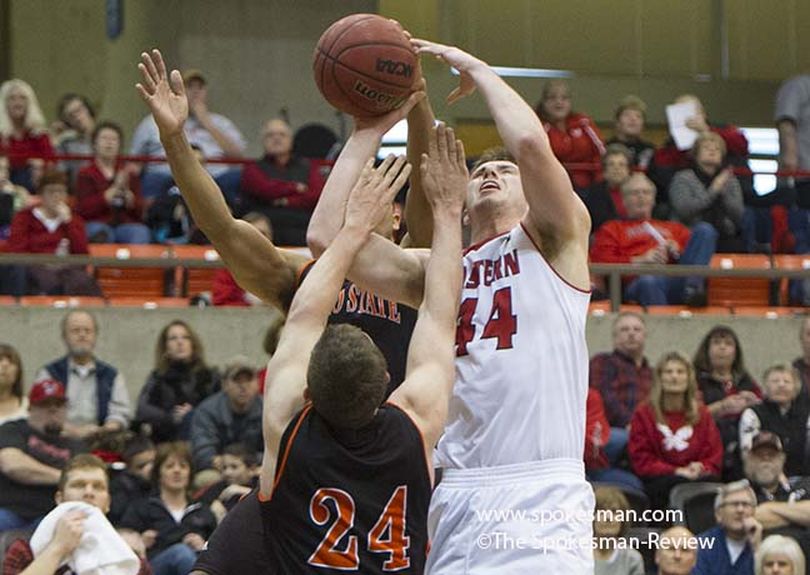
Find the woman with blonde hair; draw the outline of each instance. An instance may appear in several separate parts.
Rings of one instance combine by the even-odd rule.
[[[10,179],[12,183],[23,186],[32,192],[36,189],[39,177],[42,173],[46,159],[54,154],[42,111],[32,87],[27,83],[19,79],[11,79],[0,85],[0,148],[5,149],[9,155],[11,172]],[[37,155],[43,158],[20,157],[19,155]]]
[[[620,544],[619,540],[623,538],[632,524],[628,517],[631,507],[626,497],[618,488],[606,486],[599,486],[594,489],[595,503],[595,511],[593,527],[594,537],[594,545],[595,575],[644,575],[644,566],[643,559],[638,551],[626,545]]]
[[[805,557],[798,543],[792,538],[780,535],[772,535],[765,538],[760,545],[755,557],[755,575],[805,575]]]
[[[720,476],[723,448],[717,427],[706,407],[699,401],[694,367],[688,358],[680,352],[668,352],[659,361],[655,368],[649,400],[637,408],[632,418],[628,444],[629,457],[634,471],[643,481],[653,509],[663,509],[667,507],[669,492],[674,485],[685,482],[713,480]]]

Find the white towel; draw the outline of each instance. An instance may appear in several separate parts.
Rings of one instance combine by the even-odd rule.
[[[42,520],[30,539],[30,545],[35,558],[43,551],[53,538],[56,526],[60,518],[68,511],[77,510],[83,511],[87,516],[84,523],[84,532],[79,545],[66,561],[71,570],[80,575],[136,575],[140,569],[140,560],[109,522],[100,509],[84,502],[67,502],[59,505]]]

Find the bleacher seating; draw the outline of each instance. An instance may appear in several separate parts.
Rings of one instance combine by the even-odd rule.
[[[175,276],[177,285],[181,288],[175,292],[185,296],[193,296],[200,293],[213,291],[213,279],[217,268],[204,268],[182,265],[177,268],[178,272]],[[218,261],[220,256],[211,246],[189,245],[178,245],[172,247],[172,255],[179,260],[195,260]]]
[[[708,281],[708,305],[713,306],[723,306],[727,307],[744,306],[760,306],[765,307],[770,305],[770,279],[758,277],[710,277]],[[771,269],[771,264],[769,256],[762,254],[715,254],[712,258],[710,266],[716,269],[750,268],[757,269]]]
[[[150,297],[159,298],[167,295],[166,269],[151,267],[129,267],[123,268],[99,266],[95,268],[95,276],[106,298],[125,297]],[[103,257],[112,257],[122,260],[127,260],[133,258],[162,258],[171,257],[167,245],[89,244],[90,256]]]

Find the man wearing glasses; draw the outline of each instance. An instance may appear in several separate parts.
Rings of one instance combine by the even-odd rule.
[[[754,555],[762,538],[762,525],[753,517],[757,501],[756,496],[747,479],[727,484],[721,488],[715,500],[715,515],[718,525],[697,536],[701,540],[715,542],[712,546],[704,545],[698,551],[697,563],[691,575],[754,575]]]

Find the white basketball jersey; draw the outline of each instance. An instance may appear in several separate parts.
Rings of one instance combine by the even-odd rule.
[[[561,458],[581,459],[583,455],[589,362],[585,334],[589,293],[573,287],[554,271],[520,224],[507,233],[470,248],[464,255],[464,280],[457,332],[456,381],[449,407],[448,422],[436,451],[436,462],[440,467],[463,468],[487,467]]]

